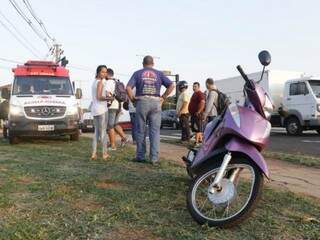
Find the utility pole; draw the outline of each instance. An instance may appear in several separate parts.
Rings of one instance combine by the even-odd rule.
[[[54,42],[53,49],[53,53],[56,64],[57,63],[60,61],[61,56],[62,52],[61,48],[61,44],[55,43]]]

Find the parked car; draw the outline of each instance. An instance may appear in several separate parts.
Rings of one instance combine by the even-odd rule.
[[[94,131],[93,118],[91,114],[91,112],[87,112],[85,113],[84,113],[80,122],[80,127],[83,133],[84,132],[92,132]]]
[[[128,111],[122,110],[122,111],[119,117],[119,121],[118,122],[120,126],[121,126],[123,130],[131,130],[132,128],[130,117],[130,115]]]
[[[161,113],[161,128],[166,127],[170,127],[175,129],[179,129],[180,127],[179,118],[177,117],[176,110],[166,110]]]

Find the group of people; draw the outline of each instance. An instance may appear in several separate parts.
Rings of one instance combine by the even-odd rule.
[[[160,131],[161,121],[161,108],[163,103],[175,88],[175,84],[160,71],[154,69],[154,60],[150,55],[143,58],[143,68],[135,72],[130,79],[126,88],[129,104],[129,110],[132,121],[132,128],[133,140],[136,144],[136,155],[133,160],[139,162],[143,162],[147,161],[146,154],[146,128],[148,123],[148,130],[150,145],[150,151],[149,162],[153,164],[158,164],[159,160]],[[116,123],[121,110],[121,104],[114,97],[114,89],[112,89],[113,79],[113,72],[104,65],[99,65],[96,71],[96,77],[92,87],[92,101],[90,109],[94,120],[95,133],[93,139],[91,160],[97,159],[97,144],[100,140],[102,147],[102,156],[105,161],[109,157],[108,149],[113,150],[116,149],[115,144],[115,131],[119,134],[122,139],[123,144],[127,143],[128,141],[120,126]],[[110,147],[108,148],[106,131],[108,131],[110,142]],[[166,87],[166,90],[162,95],[160,94],[161,86]]]
[[[218,99],[219,93],[216,87],[212,78],[208,78],[206,81],[206,91],[203,93],[200,88],[200,82],[193,82],[193,94],[191,98],[190,97],[187,90],[188,88],[188,84],[185,80],[178,83],[178,88],[180,94],[178,98],[176,110],[179,118],[181,129],[181,140],[185,142],[189,142],[191,138],[190,123],[191,119],[191,128],[195,135],[195,145],[198,146],[201,144],[203,136],[203,132],[205,124],[209,123],[217,117],[218,113],[217,109]]]
[[[130,114],[132,126],[132,135],[133,143],[136,144],[136,154],[133,161],[140,162],[148,161],[153,164],[158,164],[159,158],[160,133],[162,104],[175,88],[175,84],[161,71],[154,69],[154,60],[150,55],[143,58],[143,68],[133,73],[126,87],[126,92],[128,100],[128,109]],[[115,83],[113,70],[103,65],[99,65],[96,71],[96,78],[92,86],[92,101],[90,109],[94,120],[95,133],[93,139],[91,160],[97,159],[97,143],[100,141],[102,145],[103,159],[109,158],[108,150],[116,150],[116,133],[121,137],[121,145],[128,143],[128,139],[122,129],[118,122],[123,103],[115,100]],[[189,120],[191,119],[191,127],[195,134],[195,144],[198,145],[202,142],[203,129],[205,124],[213,120],[217,115],[217,106],[218,92],[215,86],[213,79],[209,78],[206,81],[206,90],[203,94],[200,89],[200,83],[196,81],[193,85],[193,96],[190,98],[187,91],[188,85],[186,81],[181,81],[178,83],[179,95],[177,102],[177,114],[180,120],[182,131],[181,141],[190,141],[191,137],[190,126]],[[149,159],[146,156],[146,136],[149,135],[150,146]],[[165,92],[161,95],[161,89],[162,85],[166,88]],[[108,147],[107,134],[108,133],[110,143]]]
[[[92,101],[89,108],[93,117],[93,122],[95,130],[92,145],[92,149],[91,160],[97,160],[97,147],[99,140],[102,145],[103,159],[105,160],[109,157],[108,150],[112,151],[116,150],[116,133],[121,137],[121,147],[128,143],[128,139],[121,126],[118,124],[119,118],[122,113],[122,103],[116,100],[114,96],[115,92],[115,87],[114,72],[111,68],[107,68],[104,64],[97,67],[95,80],[92,85]],[[109,143],[108,145],[107,137],[109,137]]]

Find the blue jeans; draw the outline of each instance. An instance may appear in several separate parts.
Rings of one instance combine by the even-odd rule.
[[[130,117],[132,128],[132,138],[135,143],[137,140],[137,125],[136,114],[137,113],[133,112],[131,114],[130,112]]]
[[[141,100],[143,99],[137,101],[136,108],[137,135],[137,144],[136,159],[142,161],[140,160],[145,160],[146,148],[146,131],[147,119],[149,124],[149,130],[150,152],[150,161],[156,161],[158,160],[160,140],[161,113],[160,100],[155,99]]]

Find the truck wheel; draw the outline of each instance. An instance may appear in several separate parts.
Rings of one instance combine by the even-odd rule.
[[[299,121],[296,117],[293,117],[289,118],[286,122],[286,130],[288,135],[297,136],[302,134],[302,129],[301,125]]]
[[[73,141],[79,141],[80,135],[79,130],[77,130],[77,132],[73,134],[70,135],[70,140]]]

